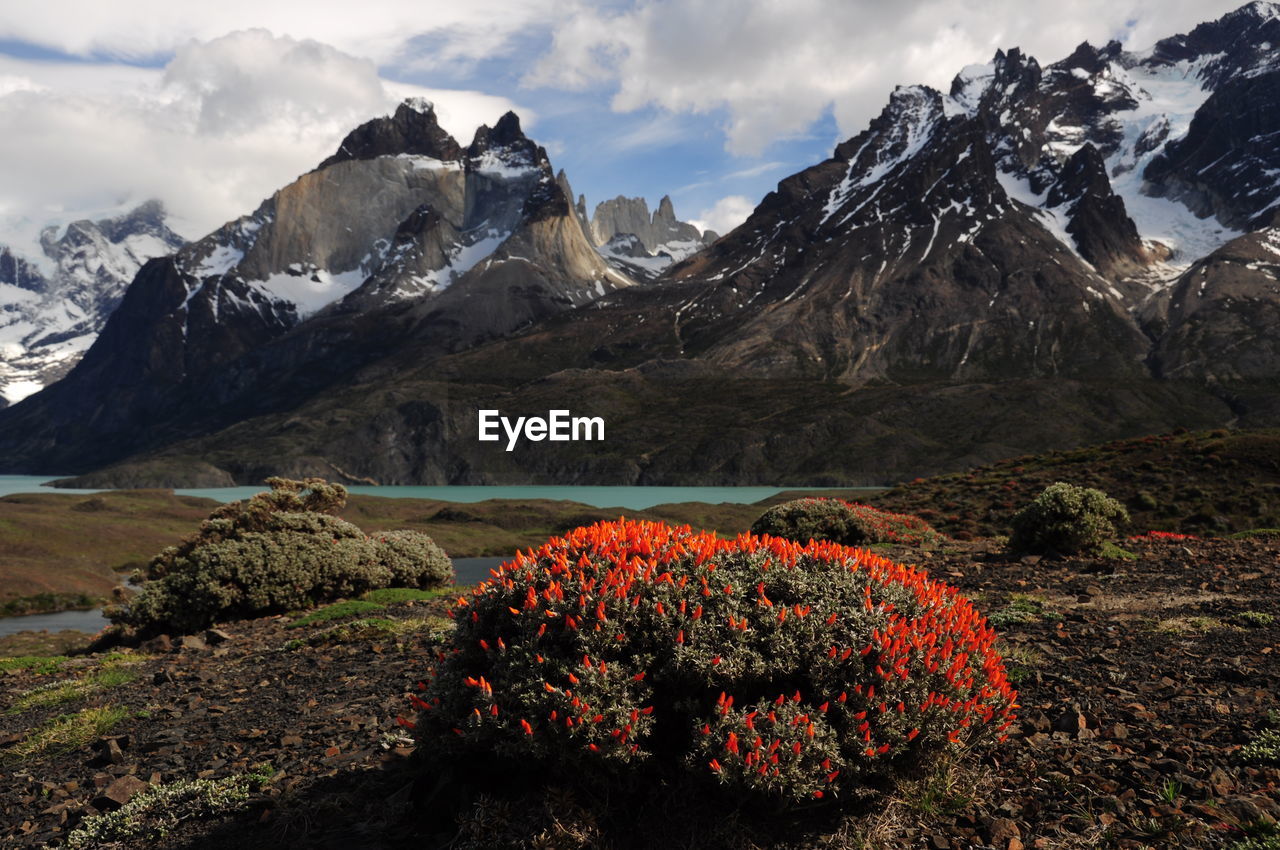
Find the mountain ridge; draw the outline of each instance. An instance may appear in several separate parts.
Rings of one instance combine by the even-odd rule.
[[[510,261],[492,283],[446,288],[438,296],[369,308],[344,296],[268,345],[251,346],[193,392],[213,395],[216,404],[147,428],[148,451],[104,456],[88,434],[38,446],[20,408],[0,416],[0,465],[60,457],[68,469],[128,463],[208,462],[246,482],[267,473],[347,475],[390,483],[879,483],[1017,454],[1172,429],[1280,422],[1280,354],[1273,342],[1280,314],[1280,240],[1270,227],[1241,231],[1267,219],[1280,152],[1255,144],[1232,163],[1245,190],[1197,209],[1184,191],[1201,162],[1201,140],[1280,131],[1280,115],[1250,87],[1277,87],[1270,37],[1276,21],[1255,4],[1139,53],[1084,43],[1064,60],[1045,66],[1015,48],[959,72],[947,94],[925,86],[900,86],[866,130],[836,146],[833,156],[782,180],[743,224],[646,285],[603,286],[586,297],[536,309],[513,308],[530,278]],[[483,406],[531,414],[566,406],[614,422],[608,445],[531,446],[508,453],[475,442],[475,411]],[[544,245],[572,246],[570,268],[587,268],[594,256],[585,204],[542,164],[537,185],[550,226],[527,240],[538,256],[557,255]],[[409,231],[454,238],[428,210]],[[646,248],[620,239],[610,243],[620,257]],[[356,363],[325,353],[352,347]],[[251,400],[270,389],[274,405]]]

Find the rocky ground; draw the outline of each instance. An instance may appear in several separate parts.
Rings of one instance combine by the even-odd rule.
[[[891,555],[920,563],[977,599],[1004,636],[1006,662],[1021,692],[1021,722],[1001,748],[930,767],[891,792],[871,796],[841,821],[819,812],[791,817],[780,831],[749,815],[709,832],[694,813],[662,835],[661,846],[1018,848],[1262,847],[1280,813],[1280,736],[1268,750],[1269,729],[1280,728],[1280,620],[1280,537],[1250,539],[1129,541],[1135,560],[1014,559],[985,542],[957,544],[937,553],[896,550]],[[531,799],[545,801],[525,833],[536,847],[656,847],[652,813],[586,792],[539,787],[515,799],[476,797],[465,808],[443,808],[396,717],[409,714],[405,698],[418,679],[424,647],[441,637],[438,600],[395,604],[370,621],[332,620],[292,628],[288,616],[228,624],[204,636],[154,641],[136,650],[75,656],[64,661],[11,663],[0,679],[0,838],[4,846],[61,846],[88,816],[152,797],[161,801],[127,820],[137,832],[123,847],[409,846],[509,847],[513,807],[527,813]],[[158,838],[146,831],[178,813],[193,815]],[[175,782],[206,779],[199,792]]]

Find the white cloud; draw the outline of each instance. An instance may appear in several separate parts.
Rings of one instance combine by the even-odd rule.
[[[742,195],[732,195],[719,199],[710,209],[704,209],[691,223],[701,230],[712,230],[722,236],[745,221],[755,208],[755,202]]]
[[[322,44],[252,30],[185,45],[162,71],[106,64],[28,62],[0,57],[0,142],[6,177],[0,184],[0,240],[31,243],[39,227],[158,196],[186,226],[184,236],[198,236],[255,207],[264,198],[333,152],[346,132],[376,115],[389,113],[405,95],[425,96],[436,103],[443,127],[468,142],[478,123],[491,123],[514,105],[509,100],[477,92],[434,90],[381,80],[373,63]]]
[[[842,137],[854,136],[881,109],[893,85],[924,83],[946,90],[954,74],[967,63],[987,61],[997,48],[1019,46],[1046,63],[1065,57],[1081,40],[1101,44],[1116,36],[1139,48],[1237,7],[1241,0],[1082,0],[1068,4],[1043,0],[919,0],[907,4],[871,0],[653,0],[624,11],[583,7],[557,24],[551,49],[525,78],[528,85],[585,88],[613,85],[612,108],[624,112],[654,105],[677,112],[705,113],[725,109],[727,148],[736,154],[759,155],[771,142],[803,131],[828,109],[833,109]]]
[[[0,38],[30,42],[80,56],[146,57],[170,54],[190,40],[208,41],[235,30],[261,28],[297,39],[313,39],[384,64],[400,58],[410,36],[432,33],[447,35],[438,57],[443,61],[489,56],[507,47],[511,38],[545,22],[557,8],[553,0],[486,0],[482,3],[413,2],[409,0],[268,0],[220,0],[208,3],[174,2],[170,0],[43,0],[38,3],[8,2],[0,21]]]

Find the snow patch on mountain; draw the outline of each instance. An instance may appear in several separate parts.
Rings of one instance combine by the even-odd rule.
[[[968,116],[976,113],[982,97],[991,86],[995,75],[995,62],[990,62],[985,64],[974,64],[964,67],[957,76],[958,86],[951,96],[943,100],[944,113],[949,117],[960,115]]]
[[[1106,162],[1114,192],[1124,200],[1126,210],[1144,239],[1162,243],[1174,251],[1169,264],[1181,269],[1242,234],[1211,219],[1200,219],[1180,201],[1150,196],[1143,174],[1153,158],[1169,143],[1185,137],[1196,112],[1210,95],[1202,80],[1202,71],[1222,55],[1212,54],[1195,60],[1161,65],[1136,64],[1127,69],[1114,62],[1111,67],[1116,77],[1124,80],[1138,104],[1136,108],[1115,112],[1113,118],[1123,133],[1123,140]]]
[[[249,286],[271,301],[284,302],[293,306],[299,320],[303,320],[356,289],[365,279],[364,273],[359,269],[336,273],[321,269],[306,270],[295,262],[283,273],[271,274],[265,281],[247,281]]]
[[[446,288],[473,268],[479,263],[492,255],[511,236],[511,232],[492,228],[468,236],[474,241],[466,242],[455,249],[446,265],[422,279],[429,283],[434,290],[441,290]]]
[[[1044,207],[1048,192],[1038,193],[1033,191],[1028,180],[1015,174],[1007,172],[997,172],[997,180],[1009,198],[1031,207],[1036,221],[1065,247],[1083,264],[1092,271],[1093,266],[1081,256],[1078,245],[1066,229],[1065,210]]]
[[[896,119],[885,131],[869,131],[865,141],[850,158],[847,172],[843,180],[832,190],[824,207],[824,213],[819,225],[824,224],[842,208],[858,190],[880,183],[897,167],[915,158],[931,141],[936,127],[943,113],[939,106],[937,93],[923,86],[896,88],[886,112],[891,110]],[[853,213],[849,213],[840,222],[847,220]]]
[[[519,152],[514,153],[504,150],[491,150],[485,152],[473,161],[473,169],[487,176],[511,180],[525,178],[538,173],[538,167]]]

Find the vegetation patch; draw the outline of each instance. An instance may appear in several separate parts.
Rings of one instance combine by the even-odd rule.
[[[68,752],[84,747],[97,738],[106,735],[117,725],[131,715],[127,708],[115,706],[104,706],[84,709],[76,713],[60,715],[51,719],[11,747],[0,751],[0,761],[16,762],[50,753]]]
[[[361,600],[383,606],[388,606],[407,602],[428,601],[445,597],[454,596],[467,589],[456,585],[442,587],[423,590],[414,588],[390,587],[370,591],[360,596]]]
[[[1164,619],[1157,622],[1154,628],[1160,632],[1178,635],[1201,634],[1217,630],[1232,629],[1231,625],[1218,618],[1207,616],[1184,616]]]
[[[68,836],[67,846],[73,848],[88,848],[127,842],[154,842],[162,838],[181,823],[192,820],[226,815],[244,809],[252,793],[260,789],[269,779],[268,774],[260,772],[217,779],[181,780],[142,790],[118,810],[86,818],[82,825]]]
[[[833,498],[803,498],[778,505],[769,509],[756,520],[751,529],[753,534],[774,536],[802,543],[812,540],[828,541],[845,545],[891,544],[917,546],[933,546],[945,539],[919,517],[887,512],[870,506]]]
[[[81,593],[65,593],[43,592],[30,595],[12,598],[0,603],[0,617],[20,616],[43,613],[54,613],[62,611],[92,609],[102,602],[102,597]]]
[[[1233,841],[1225,846],[1225,850],[1280,850],[1280,825],[1269,821],[1262,821],[1244,827],[1245,837]]]
[[[1017,685],[1031,676],[1044,662],[1044,654],[1035,649],[1018,644],[1001,644],[1001,653],[1005,663],[1008,677],[1011,683]]]
[[[1055,621],[1062,619],[1062,615],[1051,608],[1047,602],[1040,597],[1029,594],[1014,593],[1009,595],[1009,602],[1003,607],[994,611],[987,616],[990,623],[998,628],[1003,628],[1014,624],[1036,622],[1047,620]]]
[[[0,658],[0,672],[7,671],[28,671],[39,674],[48,675],[59,671],[68,658],[67,656],[57,655],[59,656],[21,656]]]
[[[137,674],[128,667],[143,660],[146,656],[136,656],[120,653],[112,653],[104,658],[98,668],[87,672],[79,678],[50,682],[20,694],[5,711],[10,714],[17,714],[34,708],[55,706],[82,700],[93,694],[129,683],[137,679]]]
[[[348,600],[329,605],[318,609],[288,624],[288,628],[296,628],[305,627],[334,620],[376,612],[384,610],[386,606],[362,600]]]
[[[560,764],[575,774],[623,779],[644,771],[700,778],[751,798],[770,798],[784,805],[849,797],[874,777],[886,778],[962,746],[1003,739],[1013,716],[1015,695],[995,647],[996,634],[972,605],[952,588],[874,554],[827,542],[801,544],[772,537],[742,536],[733,540],[656,523],[620,520],[575,530],[503,565],[499,578],[480,585],[452,609],[457,627],[427,670],[424,693],[414,697],[421,750],[442,759],[507,758],[518,764]]]
[[[1272,528],[1260,528],[1258,529],[1252,529],[1234,533],[1228,536],[1232,539],[1249,539],[1262,538],[1267,539],[1280,537],[1280,529]]]
[[[301,638],[289,640],[283,647],[288,652],[307,646],[328,646],[366,641],[399,641],[411,636],[425,633],[431,637],[442,636],[454,627],[451,621],[441,617],[410,617],[398,618],[366,617],[332,626]]]
[[[417,532],[385,532],[371,538],[354,525],[331,515],[345,504],[346,489],[314,478],[301,481],[269,478],[270,491],[219,507],[201,526],[199,532],[179,546],[163,550],[147,567],[150,580],[128,605],[109,610],[112,620],[146,632],[192,632],[226,619],[237,619],[311,607],[327,600],[355,597],[367,591],[392,585],[421,588],[451,584],[454,575],[449,557],[427,537]]]
[[[1097,489],[1080,487],[1063,482],[1056,482],[1048,487],[1012,518],[1009,547],[1013,552],[1079,554],[1104,554],[1117,533],[1117,527],[1129,521],[1128,513],[1120,503]]]
[[[1241,748],[1240,756],[1243,761],[1250,763],[1273,765],[1280,765],[1280,731],[1273,729],[1264,729],[1252,740]]]

